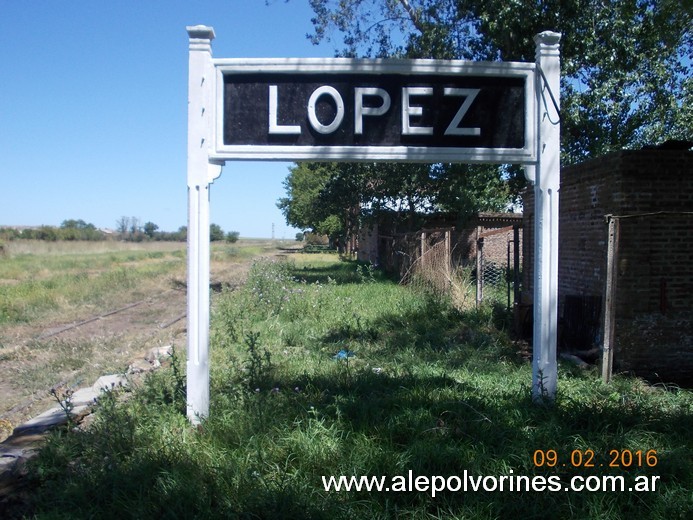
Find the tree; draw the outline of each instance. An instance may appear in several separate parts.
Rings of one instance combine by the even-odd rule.
[[[432,198],[437,211],[456,213],[462,220],[479,212],[498,212],[507,211],[509,206],[517,201],[517,192],[513,188],[510,179],[515,179],[505,169],[490,165],[443,164],[432,167],[432,176],[434,180],[434,185]]]
[[[230,243],[234,243],[238,241],[241,234],[237,231],[230,231],[226,233],[225,238],[226,242]]]
[[[345,243],[345,238],[355,233],[360,225],[384,212],[392,214],[409,229],[415,229],[422,224],[423,215],[436,211],[455,213],[463,219],[479,211],[501,211],[506,209],[512,200],[510,186],[502,171],[494,166],[437,164],[408,164],[402,165],[387,163],[370,164],[342,163],[300,163],[292,168],[284,184],[288,195],[277,203],[290,225],[329,236],[332,243],[340,247]]]
[[[175,234],[178,241],[187,241],[187,226],[180,226],[178,230]]]
[[[130,218],[125,216],[121,216],[116,222],[116,229],[118,233],[122,236],[126,235],[128,231],[130,224]]]
[[[547,29],[561,31],[562,74],[561,91],[562,150],[565,162],[573,163],[617,149],[636,148],[670,139],[690,139],[693,126],[693,79],[690,74],[693,57],[693,1],[687,0],[517,0],[509,1],[481,0],[309,0],[314,12],[314,33],[308,37],[315,43],[328,40],[335,29],[343,34],[343,56],[395,56],[417,58],[523,61],[534,61],[533,35]]]
[[[317,233],[328,234],[324,221],[329,215],[324,208],[320,208],[317,202],[321,191],[331,177],[336,165],[331,163],[299,163],[289,168],[289,174],[283,183],[288,197],[280,198],[276,205],[283,213],[288,224],[301,229],[310,229]]]
[[[159,226],[152,222],[149,221],[144,224],[143,229],[144,234],[151,239],[153,239],[156,232],[159,228]]]
[[[73,219],[69,219],[63,221],[60,226],[61,229],[77,229],[81,230],[88,229],[96,229],[94,225],[90,223],[86,223],[85,221],[81,219],[77,220]]]
[[[131,236],[135,236],[136,235],[140,232],[141,228],[140,221],[137,217],[131,217],[129,221],[130,225],[129,229]]]
[[[224,233],[222,229],[219,225],[212,223],[210,226],[210,241],[219,241],[224,240]]]
[[[58,241],[58,234],[56,228],[52,226],[43,225],[36,229],[33,237],[39,240],[52,241]]]
[[[56,235],[58,239],[67,240],[98,240],[103,238],[101,233],[97,229],[94,224],[88,223],[81,219],[66,219],[61,224],[59,230],[56,230]]]
[[[284,215],[288,224],[301,229],[309,229],[316,233],[328,236],[338,247],[344,243],[344,238],[355,229],[360,205],[363,201],[362,188],[363,171],[356,164],[342,163],[300,163],[289,168],[290,173],[284,183],[287,196],[279,200],[277,205]]]

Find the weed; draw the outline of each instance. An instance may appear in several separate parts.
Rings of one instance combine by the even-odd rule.
[[[170,357],[171,369],[173,377],[173,401],[177,408],[184,412],[187,407],[186,401],[187,397],[187,385],[185,376],[181,370],[181,361],[174,344],[172,344]]]
[[[245,335],[245,342],[248,356],[244,364],[246,378],[245,383],[246,389],[252,392],[259,392],[263,390],[263,386],[267,383],[272,366],[270,352],[259,345],[260,333],[251,333]]]
[[[370,262],[367,264],[363,264],[359,263],[356,267],[356,272],[360,282],[363,283],[375,283],[375,266]]]
[[[63,411],[65,415],[68,429],[68,431],[72,430],[74,423],[74,419],[72,413],[74,409],[74,403],[72,402],[73,392],[72,388],[54,387],[50,389],[50,394],[56,400]]]
[[[290,294],[287,290],[287,286],[292,282],[288,264],[285,262],[279,262],[268,260],[261,260],[254,263],[250,271],[246,285],[252,295],[257,306],[266,310],[271,314],[275,314],[279,313],[290,298]]]
[[[549,377],[545,375],[542,369],[538,370],[536,386],[539,394],[533,396],[534,404],[546,405],[553,404],[554,398],[550,393],[546,383]]]
[[[225,289],[215,303],[214,314],[214,318],[212,324],[212,331],[215,341],[227,346],[238,341],[241,333],[240,327],[242,320],[242,309],[235,300],[231,292]]]

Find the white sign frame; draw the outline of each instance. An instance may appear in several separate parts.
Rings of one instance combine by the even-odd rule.
[[[210,185],[219,176],[226,161],[249,160],[302,161],[400,161],[415,162],[518,163],[524,165],[526,178],[534,185],[535,198],[533,311],[534,315],[532,396],[537,403],[555,400],[557,385],[558,235],[560,175],[560,34],[548,31],[535,35],[536,53],[535,63],[479,63],[433,60],[269,59],[212,59],[211,42],[215,35],[211,27],[200,25],[187,27],[189,38],[187,179],[188,194],[187,351],[187,416],[194,425],[209,416],[209,358],[210,278],[209,201]],[[414,149],[367,147],[272,147],[224,146],[221,131],[223,107],[223,73],[230,71],[262,72],[269,70],[290,72],[295,70],[325,73],[365,72],[433,75],[438,71],[474,75],[523,76],[526,85],[525,146],[521,149],[448,149],[419,147]]]
[[[225,74],[237,75],[267,73],[320,74],[328,82],[331,75],[379,75],[388,74],[412,77],[421,76],[468,76],[494,78],[520,78],[524,81],[525,129],[525,140],[523,148],[472,148],[393,146],[303,146],[281,145],[223,145],[223,117],[216,116],[215,127],[214,153],[210,157],[216,160],[336,161],[353,162],[393,161],[430,163],[443,162],[490,163],[502,164],[507,163],[523,164],[536,162],[536,121],[535,64],[520,62],[473,62],[458,60],[428,60],[321,58],[293,58],[278,59],[256,58],[252,59],[214,59],[216,98],[217,102],[215,114],[220,115],[224,113],[223,98],[223,83]]]

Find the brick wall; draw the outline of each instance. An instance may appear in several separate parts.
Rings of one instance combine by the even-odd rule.
[[[616,305],[615,365],[618,369],[634,372],[653,381],[674,381],[687,386],[693,385],[693,310],[693,216],[673,212],[693,212],[693,153],[688,151],[653,150],[616,152],[580,165],[563,168],[561,175],[559,239],[559,317],[566,320],[567,298],[580,297],[585,301],[601,302],[606,268],[607,214],[621,216]],[[532,301],[534,193],[530,188],[524,197],[525,233],[524,250],[525,258],[523,301]],[[669,211],[664,215],[629,217],[624,216]],[[589,345],[574,345],[563,335],[561,343],[565,346],[584,347]],[[601,336],[594,339],[600,344]]]

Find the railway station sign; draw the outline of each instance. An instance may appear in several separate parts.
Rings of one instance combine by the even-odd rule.
[[[499,162],[525,162],[534,160],[534,63],[482,63],[436,60],[376,60],[338,59],[217,60],[217,87],[221,105],[216,112],[223,117],[217,124],[217,156],[226,159],[347,160],[373,160]]]
[[[555,398],[557,382],[556,339],[557,321],[558,209],[560,181],[560,34],[548,31],[535,35],[536,63],[378,59],[213,59],[211,42],[215,35],[211,26],[188,26],[189,44],[187,171],[188,202],[187,351],[187,415],[194,424],[209,416],[210,226],[210,187],[226,162],[238,160],[313,161],[388,161],[409,162],[510,163],[523,165],[535,192],[534,317],[532,395],[537,402]]]

